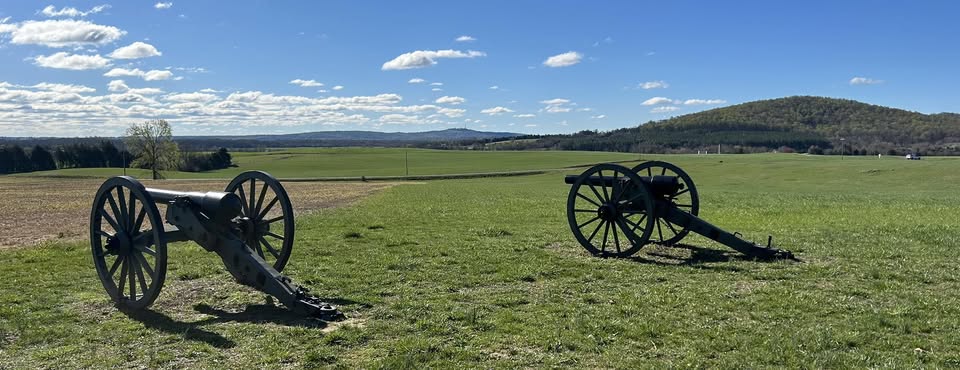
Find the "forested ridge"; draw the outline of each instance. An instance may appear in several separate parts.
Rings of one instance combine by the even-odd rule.
[[[501,148],[524,149],[542,148],[546,149],[663,152],[692,152],[707,150],[716,151],[718,146],[725,147],[724,152],[753,152],[774,150],[833,153],[842,150],[849,154],[899,154],[913,152],[924,154],[960,154],[960,113],[925,114],[858,102],[853,100],[805,96],[783,98],[750,102],[706,111],[606,132],[584,131],[569,135],[528,136],[492,144]]]

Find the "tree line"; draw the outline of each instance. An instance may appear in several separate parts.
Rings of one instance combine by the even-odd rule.
[[[112,141],[104,140],[97,143],[77,143],[62,145],[52,148],[47,148],[41,145],[25,148],[15,144],[8,144],[0,146],[0,174],[7,174],[73,168],[85,168],[120,167],[150,169],[153,164],[140,161],[141,157],[120,149]],[[181,171],[198,172],[226,168],[232,166],[232,157],[226,148],[221,148],[213,153],[181,153],[179,162],[175,168]]]

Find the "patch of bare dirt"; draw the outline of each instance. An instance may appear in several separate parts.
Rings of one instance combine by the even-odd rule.
[[[21,246],[31,246],[45,241],[56,240],[74,241],[88,238],[90,210],[94,196],[102,181],[97,179],[42,178],[0,177],[0,249]],[[318,182],[289,182],[282,184],[289,194],[295,214],[303,214],[320,209],[342,207],[393,185],[392,183],[340,183]],[[222,191],[230,181],[225,180],[182,180],[142,181],[145,186],[183,191]]]

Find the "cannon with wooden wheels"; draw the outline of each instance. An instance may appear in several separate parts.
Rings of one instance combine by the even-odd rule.
[[[740,238],[739,233],[729,233],[699,218],[699,195],[691,177],[683,170],[672,164],[660,161],[649,161],[640,164],[631,169],[615,164],[599,164],[588,169],[579,175],[567,175],[564,182],[571,185],[567,203],[567,218],[574,236],[583,247],[592,254],[602,256],[629,257],[646,245],[652,243],[670,246],[680,242],[690,231],[702,235],[747,255],[758,258],[776,258],[793,259],[792,252],[771,247],[772,237],[768,238],[767,247]]]
[[[96,194],[90,216],[90,240],[94,263],[101,281],[111,299],[121,308],[140,309],[148,307],[157,299],[165,280],[168,252],[167,243],[191,240],[207,250],[218,254],[226,268],[237,281],[275,297],[290,310],[325,319],[335,319],[342,316],[336,308],[309,294],[306,288],[292,283],[290,278],[280,274],[290,257],[294,235],[294,216],[289,198],[279,181],[263,171],[249,171],[241,174],[231,181],[224,192],[182,192],[145,187],[134,178],[123,176],[110,178],[103,183]],[[165,217],[161,218],[158,204],[166,205]]]

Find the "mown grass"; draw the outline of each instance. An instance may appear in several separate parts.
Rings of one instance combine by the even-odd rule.
[[[619,161],[637,158],[636,154],[595,152],[551,151],[453,151],[414,149],[364,148],[295,148],[256,152],[232,152],[233,162],[238,166],[227,169],[195,173],[171,171],[165,173],[166,177],[172,179],[213,178],[232,178],[241,172],[253,169],[266,170],[278,178],[353,177],[374,176],[436,175],[550,169],[608,161]],[[17,176],[90,177],[102,178],[119,175],[124,171],[119,168],[83,168],[36,172]],[[140,178],[150,178],[149,170],[127,169],[127,174]]]
[[[690,171],[702,196],[701,217],[757,241],[772,233],[778,246],[794,251],[804,263],[753,261],[697,236],[684,240],[684,248],[648,248],[632,259],[604,259],[588,256],[572,238],[563,215],[567,188],[559,174],[494,179],[448,180],[396,186],[347,208],[327,210],[298,219],[298,239],[288,274],[341,305],[351,321],[333,325],[302,319],[264,302],[263,296],[230,282],[217,257],[189,244],[172,245],[167,286],[150,312],[126,315],[111,306],[97,280],[86,244],[52,244],[0,253],[0,365],[14,368],[135,367],[342,367],[346,368],[495,367],[803,367],[807,368],[892,367],[960,367],[960,286],[955,247],[960,243],[958,159],[941,159],[917,162],[869,159],[814,158],[783,156],[660,156]]]

